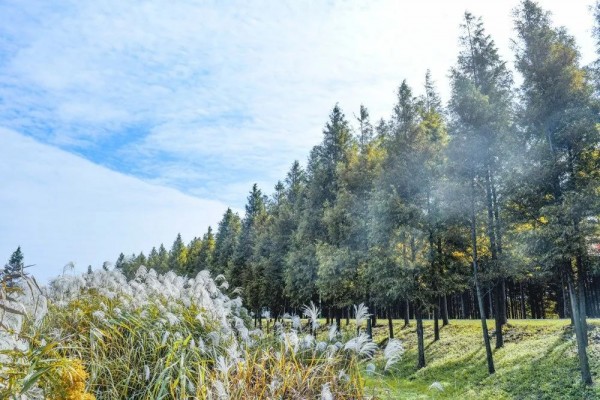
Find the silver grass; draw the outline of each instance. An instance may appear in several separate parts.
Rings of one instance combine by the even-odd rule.
[[[364,322],[370,317],[370,315],[368,311],[368,307],[363,303],[362,303],[358,305],[359,306],[354,305],[355,316],[356,326],[358,330]]]
[[[404,349],[400,340],[396,339],[390,339],[387,344],[384,350],[384,359],[386,360],[386,364],[384,370],[388,370],[392,366],[401,360],[401,358],[404,353]]]
[[[321,400],[333,400],[334,398],[330,388],[330,383],[326,383],[322,385],[321,394]]]
[[[303,315],[307,317],[309,320],[311,324],[311,328],[313,331],[317,329],[319,325],[319,321],[318,320],[320,312],[320,309],[311,301],[310,305],[305,305],[303,308]]]
[[[356,337],[350,340],[345,344],[344,349],[354,353],[358,356],[362,358],[372,358],[374,354],[377,349],[377,345],[369,339],[368,335],[364,334],[361,334]]]

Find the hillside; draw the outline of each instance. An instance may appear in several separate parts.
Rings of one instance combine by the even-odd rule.
[[[582,387],[578,367],[574,333],[566,320],[511,320],[505,328],[505,348],[493,351],[497,372],[491,376],[487,375],[479,321],[451,320],[449,325],[441,328],[441,340],[433,343],[433,322],[425,321],[425,339],[427,367],[416,371],[416,335],[414,322],[410,327],[402,329],[403,321],[395,321],[395,333],[403,342],[406,351],[402,360],[392,373],[382,374],[376,373],[367,378],[367,394],[380,398],[407,399],[589,399],[600,398],[600,388],[596,386],[587,390]],[[600,371],[600,320],[589,320],[590,336],[588,352],[593,376],[596,381]],[[380,324],[374,330],[375,341],[379,342],[387,338],[387,325]],[[429,389],[433,382],[440,382],[445,390]]]

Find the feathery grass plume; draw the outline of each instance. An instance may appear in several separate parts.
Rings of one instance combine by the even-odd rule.
[[[319,323],[318,319],[320,314],[320,309],[311,301],[310,305],[304,305],[303,310],[303,315],[307,317],[310,321],[311,331],[314,332],[318,329]]]
[[[329,329],[328,336],[330,342],[331,342],[335,341],[339,334],[337,324],[334,322],[330,327]]]
[[[371,316],[368,311],[368,307],[363,303],[362,303],[357,306],[355,304],[354,306],[356,327],[357,331],[357,336],[360,332],[360,328],[363,323],[364,322]]]
[[[386,364],[384,370],[386,371],[395,364],[400,361],[404,353],[404,349],[400,340],[396,339],[390,339],[387,344],[384,350],[384,359],[386,360]]]
[[[351,339],[344,345],[344,349],[354,353],[358,356],[362,358],[372,358],[374,354],[378,347],[366,334],[361,334],[356,337]]]
[[[444,391],[444,388],[442,384],[438,381],[434,381],[429,387],[428,389],[430,390],[434,390],[440,392]]]
[[[375,364],[371,363],[368,363],[365,368],[365,371],[368,376],[372,376],[375,374],[376,368]]]
[[[301,327],[301,321],[299,316],[294,315],[292,316],[291,317],[291,324],[293,329],[295,329],[299,330]]]
[[[320,395],[321,400],[334,400],[332,392],[331,394],[330,384],[328,383],[326,383],[322,385],[321,396]]]

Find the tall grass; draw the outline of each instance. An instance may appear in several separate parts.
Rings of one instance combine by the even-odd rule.
[[[193,278],[180,277],[172,273],[161,275],[142,267],[130,282],[118,271],[101,270],[80,276],[64,275],[51,282],[42,292],[33,285],[28,292],[20,285],[19,299],[5,300],[3,318],[12,321],[10,330],[0,325],[0,357],[4,357],[0,375],[0,389],[5,395],[0,397],[91,399],[203,399],[276,398],[295,399],[318,398],[354,399],[363,397],[363,383],[359,373],[363,360],[372,358],[378,347],[363,334],[341,343],[334,327],[318,332],[318,308],[312,304],[304,309],[310,322],[304,332],[296,316],[290,316],[291,324],[277,323],[270,335],[249,328],[250,319],[239,297],[231,298],[224,294],[228,284],[221,279],[216,283],[205,270]],[[43,303],[36,314],[8,307],[15,302],[32,307]],[[23,300],[28,296],[36,301]]]

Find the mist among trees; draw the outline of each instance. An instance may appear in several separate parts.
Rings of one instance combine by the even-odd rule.
[[[434,338],[440,339],[440,327],[453,318],[481,319],[489,373],[495,372],[492,347],[503,347],[502,327],[511,319],[569,317],[575,330],[582,381],[590,385],[592,381],[587,354],[587,317],[600,317],[599,239],[600,191],[600,60],[589,67],[581,64],[576,43],[566,30],[553,24],[551,16],[533,1],[523,1],[514,12],[514,60],[503,60],[480,18],[466,12],[461,23],[460,51],[449,74],[452,92],[446,105],[437,94],[434,77],[424,70],[423,83],[401,82],[390,118],[372,122],[367,106],[345,112],[335,104],[323,129],[323,141],[312,149],[305,166],[296,160],[269,196],[255,184],[249,192],[243,217],[228,209],[218,226],[186,244],[179,235],[168,251],[162,244],[147,254],[120,256],[115,265],[131,278],[141,264],[162,274],[168,271],[194,276],[203,269],[226,277],[230,291],[241,290],[245,306],[254,313],[255,323],[261,326],[263,314],[277,319],[287,312],[298,312],[311,301],[320,306],[327,320],[340,326],[355,314],[351,305],[365,302],[372,314],[371,324],[381,323],[378,318],[389,319],[389,338],[394,338],[392,319],[403,318],[406,324],[416,323],[419,347],[417,367],[426,366],[422,320],[434,318]],[[600,53],[600,5],[594,11],[599,24],[594,31]],[[487,326],[486,318],[493,318],[495,326]]]

